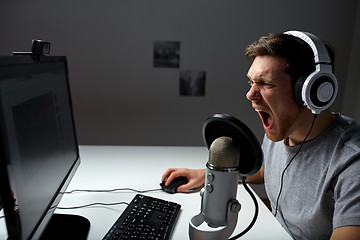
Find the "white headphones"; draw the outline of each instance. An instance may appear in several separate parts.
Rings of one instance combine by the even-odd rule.
[[[314,57],[316,68],[310,75],[299,78],[294,85],[294,98],[299,105],[305,106],[312,111],[313,114],[318,114],[329,107],[335,100],[338,90],[337,80],[332,71],[332,64],[326,48],[323,42],[317,37],[311,33],[296,31],[288,31],[283,34],[291,35],[301,39],[307,43],[311,48],[314,54]]]

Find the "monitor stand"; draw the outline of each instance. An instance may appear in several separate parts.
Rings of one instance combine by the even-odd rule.
[[[69,240],[73,239],[80,240],[86,240],[89,232],[90,224],[89,220],[86,218],[78,215],[60,214],[53,214],[51,219],[41,237],[40,240],[62,240],[66,239]]]

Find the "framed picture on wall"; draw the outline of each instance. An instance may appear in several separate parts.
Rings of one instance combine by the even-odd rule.
[[[153,60],[154,69],[155,68],[179,68],[180,66],[180,42],[178,41],[154,41]]]
[[[206,77],[206,73],[205,71],[193,70],[181,70],[179,76],[180,74],[180,96],[205,96]]]

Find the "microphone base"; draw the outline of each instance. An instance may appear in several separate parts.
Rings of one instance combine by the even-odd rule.
[[[237,200],[234,200],[228,204],[228,225],[215,228],[209,227],[204,219],[204,215],[201,213],[191,218],[191,220],[189,223],[189,234],[190,240],[221,240],[229,238],[233,232],[236,226],[238,217],[238,213],[240,209],[241,205]],[[235,204],[238,207],[234,207]]]

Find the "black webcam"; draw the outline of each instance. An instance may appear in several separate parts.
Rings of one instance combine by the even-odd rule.
[[[34,55],[38,56],[43,55],[49,55],[50,53],[50,42],[48,42],[41,40],[37,39],[33,39],[32,41],[32,45],[31,52],[13,52],[12,55]]]

